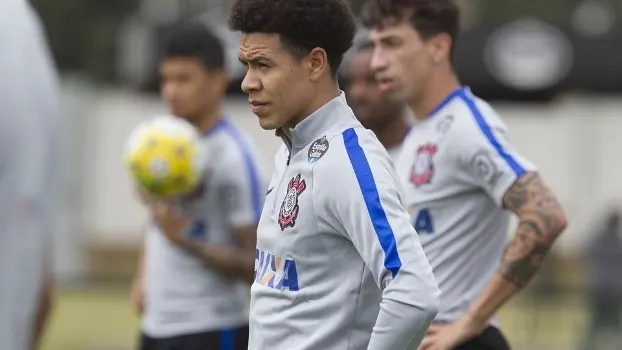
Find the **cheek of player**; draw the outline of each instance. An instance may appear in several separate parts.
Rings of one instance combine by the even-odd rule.
[[[161,66],[161,89],[163,98],[167,104],[171,113],[174,115],[185,118],[191,121],[196,121],[203,116],[209,106],[214,104],[215,100],[220,93],[218,90],[222,88],[221,83],[216,81],[214,73],[207,70],[202,65],[197,59],[185,58],[176,58],[165,61]]]
[[[413,41],[405,43],[396,53],[396,59],[400,68],[400,84],[401,91],[400,95],[402,99],[407,101],[418,98],[426,88],[427,82],[431,74],[432,65],[432,61],[427,44],[418,39]]]

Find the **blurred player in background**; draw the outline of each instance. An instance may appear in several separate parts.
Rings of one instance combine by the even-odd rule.
[[[15,350],[29,350],[37,348],[49,311],[51,299],[52,263],[51,247],[52,243],[53,219],[53,194],[57,172],[56,167],[59,97],[58,77],[47,45],[45,32],[37,15],[29,3],[25,1],[1,1],[0,6],[0,45],[2,52],[0,59],[0,149],[0,248],[0,349]]]
[[[405,196],[412,219],[441,288],[442,298],[439,314],[419,349],[426,350],[473,349],[509,349],[493,318],[498,309],[527,284],[539,269],[545,256],[566,225],[566,215],[554,195],[545,184],[533,164],[519,154],[508,141],[507,128],[489,104],[473,95],[467,88],[460,85],[453,69],[452,54],[459,27],[459,10],[451,0],[369,0],[364,11],[364,21],[371,29],[371,37],[375,48],[371,63],[380,89],[397,101],[405,101],[411,108],[417,120],[404,142],[402,151],[395,161],[397,170],[405,185]],[[517,231],[503,253],[506,244],[510,215],[508,211],[514,212],[519,220]]]
[[[178,26],[167,40],[160,66],[162,95],[172,114],[190,121],[203,133],[203,140],[210,152],[204,183],[193,195],[174,205],[170,203],[149,203],[153,220],[147,230],[144,257],[134,284],[133,297],[137,310],[142,313],[142,349],[173,350],[247,349],[248,340],[248,285],[253,279],[254,254],[257,224],[261,211],[264,187],[256,153],[249,141],[222,113],[221,103],[228,85],[222,43],[202,22],[188,22]]]
[[[347,85],[347,98],[358,120],[367,128],[374,132],[391,157],[395,158],[400,151],[405,137],[411,128],[411,116],[406,105],[401,101],[395,101],[388,98],[379,88],[373,71],[370,67],[371,58],[373,53],[373,47],[367,38],[363,38],[353,49],[346,69]]]
[[[355,29],[354,18],[346,0],[236,0],[233,5],[229,19],[231,29],[242,32],[238,57],[247,69],[242,87],[262,128],[275,131],[284,143],[275,156],[275,168],[258,229],[255,278],[251,290],[249,350],[347,350],[405,350],[410,343],[419,344],[437,311],[439,292],[431,270],[400,197],[399,182],[387,153],[374,135],[357,121],[337,85],[336,76],[344,54],[351,47]]]

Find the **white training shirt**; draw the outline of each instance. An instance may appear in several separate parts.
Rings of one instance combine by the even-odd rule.
[[[508,235],[510,214],[502,208],[503,196],[511,185],[526,172],[536,171],[536,167],[517,152],[508,140],[507,129],[505,125],[490,105],[473,95],[468,88],[464,87],[452,93],[425,119],[415,123],[405,140],[400,154],[394,160],[399,176],[403,182],[408,210],[411,214],[411,221],[419,235],[421,243],[432,267],[442,293],[440,309],[436,321],[452,321],[462,316],[480,294],[499,266]]]

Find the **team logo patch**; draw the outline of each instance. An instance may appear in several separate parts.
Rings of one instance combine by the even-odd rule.
[[[483,180],[490,185],[494,185],[497,181],[501,174],[500,173],[493,159],[489,153],[485,151],[480,151],[473,156],[470,161],[470,166],[475,176]]]
[[[414,163],[412,167],[410,178],[410,182],[418,187],[422,185],[430,183],[432,179],[434,172],[434,166],[432,158],[437,151],[436,145],[430,144],[425,145],[421,146],[417,149]]]
[[[329,143],[325,135],[323,137],[313,142],[309,148],[308,153],[308,159],[309,163],[314,163],[320,159],[329,149]]]
[[[294,227],[298,216],[299,210],[298,198],[302,192],[306,189],[306,183],[304,179],[301,179],[301,174],[299,174],[292,178],[289,182],[286,195],[281,206],[278,221],[282,231],[288,227]]]

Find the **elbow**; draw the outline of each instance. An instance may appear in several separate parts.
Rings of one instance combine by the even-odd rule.
[[[568,224],[568,219],[566,214],[563,209],[559,208],[561,209],[558,215],[556,215],[555,222],[556,223],[555,227],[557,234],[561,234],[566,228]]]
[[[431,320],[435,318],[438,313],[440,308],[441,296],[441,292],[436,282],[435,281],[431,287],[430,285],[429,292],[429,300],[424,310],[427,316],[427,319]]]
[[[435,280],[431,280],[427,285],[421,293],[417,293],[417,302],[412,304],[416,305],[419,310],[419,315],[423,315],[424,319],[431,321],[435,318],[439,311],[441,299],[441,292]]]
[[[551,210],[549,217],[550,227],[550,233],[552,237],[557,238],[566,228],[568,224],[568,220],[567,216],[565,212],[559,205],[555,210]]]

